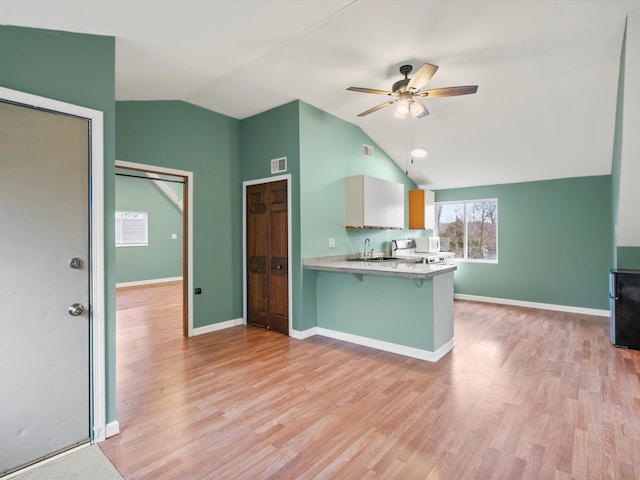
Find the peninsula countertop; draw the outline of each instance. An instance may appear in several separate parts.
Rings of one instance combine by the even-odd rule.
[[[401,260],[395,261],[371,261],[350,259],[347,255],[341,256],[308,258],[303,260],[303,266],[305,269],[312,270],[358,274],[408,278],[417,279],[424,279],[446,273],[455,271],[458,267],[448,264],[435,264],[413,263]]]

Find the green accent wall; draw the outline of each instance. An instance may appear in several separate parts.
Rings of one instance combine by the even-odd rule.
[[[596,176],[533,182],[443,190],[436,192],[436,202],[494,198],[498,198],[498,237],[499,259],[498,264],[458,262],[454,278],[456,293],[595,309],[608,309],[608,271],[612,263],[611,176]]]
[[[185,102],[177,101],[118,101],[116,107],[117,160],[120,160],[193,172],[193,214],[194,284],[192,288],[202,288],[202,295],[194,295],[194,328],[242,317],[242,255],[240,121]]]
[[[616,252],[617,250],[617,268],[626,269],[640,269],[640,247],[617,247]]]
[[[344,226],[345,197],[344,176],[365,174],[405,184],[405,196],[417,186],[396,165],[360,128],[300,101],[295,101],[241,121],[242,155],[242,181],[270,178],[270,159],[287,156],[287,174],[291,175],[292,200],[290,208],[292,219],[292,294],[293,330],[302,331],[316,327],[316,283],[314,274],[303,270],[302,258],[360,252],[366,237],[370,238],[374,249],[389,251],[391,239],[402,238],[406,235],[423,236],[426,231],[379,230],[347,231]],[[374,146],[376,150],[373,160],[362,156],[362,143]],[[336,238],[336,248],[328,249],[328,238]]]
[[[115,43],[114,37],[81,34],[10,26],[0,26],[0,84],[4,87],[102,111],[104,123],[104,145],[105,273],[106,357],[106,417],[108,423],[116,419],[115,398],[115,267],[114,222],[109,220],[114,219],[114,168],[115,134]]]
[[[302,296],[302,280],[303,274],[301,258],[300,227],[300,161],[299,102],[295,101],[241,121],[242,155],[242,181],[248,181],[267,178],[284,174],[290,174],[291,203],[289,207],[291,227],[291,243],[292,295],[291,302],[293,326],[293,330],[301,330],[303,325]],[[287,171],[282,173],[271,175],[271,159],[287,157]],[[239,219],[242,224],[242,214]]]
[[[390,254],[390,240],[410,236],[423,236],[431,232],[426,231],[354,229],[345,229],[345,177],[363,174],[405,184],[405,224],[408,225],[408,190],[418,188],[379,147],[358,127],[303,102],[299,102],[300,130],[300,217],[301,258],[349,254],[362,252],[365,238],[370,238],[372,248]],[[301,315],[296,322],[296,329],[307,330],[317,326],[318,313],[330,308],[330,296],[316,295],[316,274],[304,270],[301,283],[302,305]],[[374,146],[374,158],[363,157],[362,144]],[[328,248],[328,238],[335,238],[335,248]],[[381,319],[380,313],[372,312],[372,319]],[[365,330],[358,333],[367,336]]]
[[[146,179],[116,176],[116,210],[123,211],[138,211],[147,212],[148,220],[148,246],[116,247],[116,282],[121,283],[178,277],[182,276],[183,236],[183,215],[181,210],[165,195],[153,181]],[[175,185],[181,189],[181,185],[166,183],[174,192]],[[171,234],[177,234],[176,240],[171,238]]]
[[[329,272],[317,272],[318,310],[318,327],[433,352],[434,351],[433,278],[424,279],[419,287],[413,279]]]
[[[391,159],[358,127],[314,107],[300,102],[301,172],[301,237],[303,258],[362,252],[365,238],[369,238],[374,250],[390,253],[390,240],[412,236],[422,236],[431,232],[402,230],[345,229],[345,177],[362,174],[404,184],[405,188],[405,225],[408,225],[408,191],[417,187]],[[374,147],[374,158],[363,157],[362,150],[363,143]],[[335,238],[336,248],[328,248],[328,238]]]

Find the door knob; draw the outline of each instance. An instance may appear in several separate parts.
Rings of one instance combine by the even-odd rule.
[[[70,305],[68,309],[68,313],[72,316],[77,316],[81,315],[84,311],[84,307],[80,304],[79,303],[75,303],[71,305]]]

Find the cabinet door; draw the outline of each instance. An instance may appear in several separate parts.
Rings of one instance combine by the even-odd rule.
[[[386,202],[385,181],[374,177],[364,176],[364,220],[363,225],[367,227],[384,227],[386,222],[385,204]]]
[[[388,211],[390,216],[388,219],[387,227],[404,229],[404,185],[399,183],[388,182],[388,190],[390,193],[388,201],[389,201],[389,206]]]
[[[425,193],[425,229],[434,230],[435,226],[435,192],[426,190]]]

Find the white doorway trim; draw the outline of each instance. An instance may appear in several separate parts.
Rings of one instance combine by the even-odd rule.
[[[141,170],[151,170],[157,173],[186,177],[188,182],[187,197],[187,233],[187,272],[188,276],[187,283],[189,287],[188,291],[187,306],[187,317],[188,337],[194,336],[193,327],[194,324],[193,319],[193,213],[194,209],[193,196],[193,172],[174,169],[149,164],[145,164],[116,160],[116,167],[130,168]]]
[[[90,195],[90,252],[91,257],[90,288],[91,301],[90,316],[91,327],[90,364],[91,377],[90,393],[92,415],[89,435],[93,444],[105,440],[106,422],[105,344],[104,243],[104,147],[103,112],[39,96],[0,87],[0,98],[28,107],[80,117],[88,120],[90,127],[90,177],[89,181]]]
[[[288,259],[287,263],[288,277],[288,324],[289,336],[292,336],[293,329],[292,325],[293,321],[292,308],[293,303],[292,288],[292,239],[291,190],[291,174],[281,175],[258,179],[245,181],[243,183],[243,211],[242,215],[243,235],[243,324],[247,326],[247,273],[246,228],[246,190],[248,186],[275,182],[283,180],[287,180],[287,218],[288,240],[288,252],[287,250]]]

